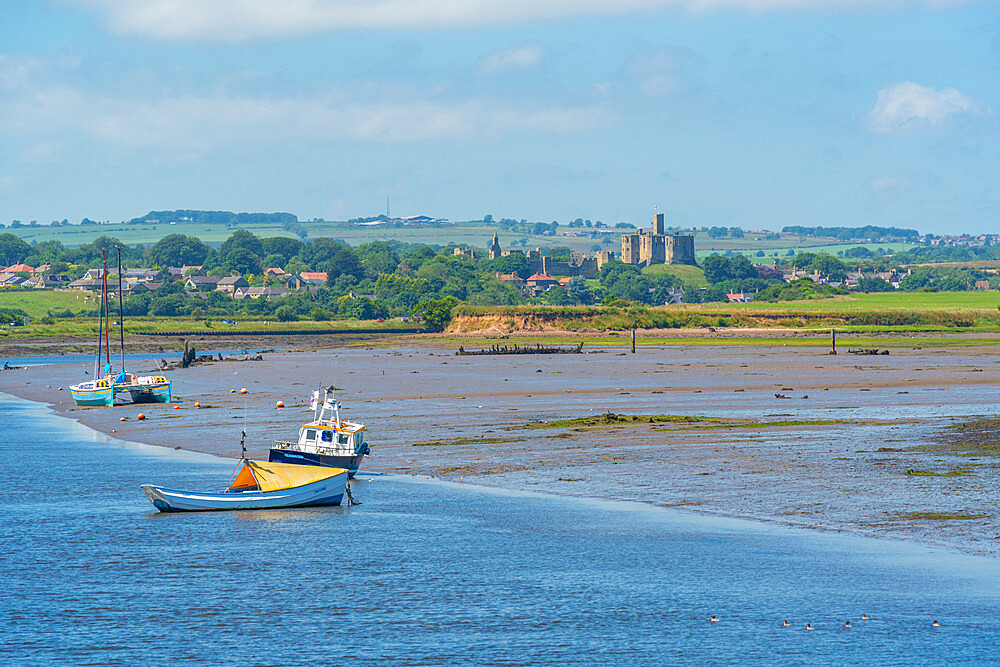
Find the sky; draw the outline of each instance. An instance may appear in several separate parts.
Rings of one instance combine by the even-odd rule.
[[[1000,232],[1000,3],[953,0],[281,0],[0,0],[0,223],[90,218],[116,221],[173,208],[292,212],[302,219],[338,219],[383,214],[388,196],[393,216],[423,214],[461,220],[492,216],[566,223],[576,218],[649,225],[655,205],[675,227],[728,226],[777,230],[787,225],[901,226],[939,234]]]

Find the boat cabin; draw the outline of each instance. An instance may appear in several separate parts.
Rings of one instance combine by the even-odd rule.
[[[337,453],[346,452],[352,454],[363,450],[365,429],[364,425],[346,421],[336,422],[330,422],[325,420],[305,424],[300,428],[298,442],[300,450],[319,453]]]

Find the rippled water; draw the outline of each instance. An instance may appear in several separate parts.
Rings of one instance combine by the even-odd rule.
[[[355,483],[358,507],[173,515],[156,514],[138,487],[150,481],[178,488],[216,488],[224,484],[232,463],[205,456],[115,442],[52,414],[43,407],[13,399],[0,401],[0,560],[2,564],[0,660],[6,663],[91,663],[398,664],[665,663],[800,662],[813,664],[986,662],[996,658],[1000,624],[1000,562],[906,544],[780,528],[631,505],[492,491],[400,477],[375,477]]]

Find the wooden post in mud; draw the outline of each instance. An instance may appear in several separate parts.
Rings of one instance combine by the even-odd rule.
[[[836,336],[835,329],[831,329],[831,348],[830,355],[837,355],[836,346]]]
[[[636,330],[634,327],[631,332],[631,353],[635,354],[636,348]]]

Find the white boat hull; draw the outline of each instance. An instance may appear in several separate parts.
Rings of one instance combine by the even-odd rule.
[[[156,508],[162,512],[203,511],[265,509],[331,505],[340,505],[344,496],[348,477],[346,469],[343,473],[294,488],[266,492],[254,491],[213,493],[176,490],[149,485],[142,485],[143,492]]]

